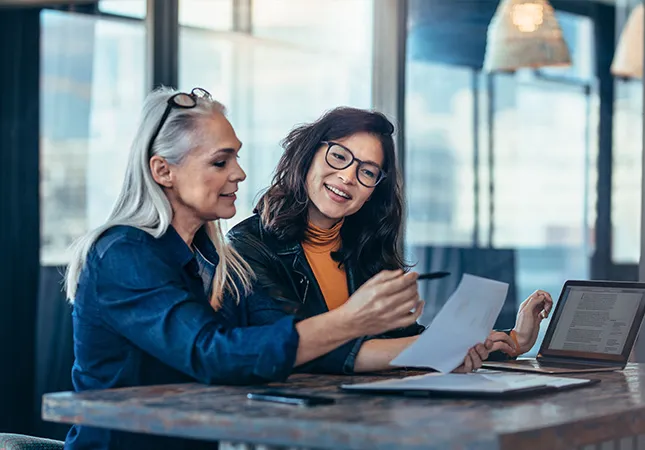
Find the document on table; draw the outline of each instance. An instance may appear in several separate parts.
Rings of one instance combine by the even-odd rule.
[[[346,390],[369,391],[420,391],[466,393],[503,393],[532,388],[545,387],[560,389],[575,386],[588,384],[592,380],[538,375],[494,373],[446,374],[433,373],[416,376],[412,376],[400,379],[390,379],[358,384],[344,384],[340,387]]]
[[[460,366],[469,349],[478,343],[483,343],[490,333],[506,299],[508,284],[467,274],[465,274],[457,288],[427,328],[417,340],[390,362],[392,366],[427,367],[443,372],[450,372]]]

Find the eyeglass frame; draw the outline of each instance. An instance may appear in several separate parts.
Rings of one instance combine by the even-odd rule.
[[[167,105],[161,118],[157,126],[148,143],[147,150],[148,159],[152,158],[152,149],[155,141],[168,118],[172,109],[174,108],[187,109],[191,109],[197,106],[197,99],[200,98],[212,100],[212,97],[210,93],[204,89],[199,87],[196,87],[192,89],[190,94],[182,92],[174,93],[167,101]],[[193,99],[193,105],[183,105],[177,102],[176,98],[183,95]]]
[[[378,165],[372,162],[363,161],[355,157],[355,156],[351,150],[343,145],[333,141],[321,141],[321,143],[328,146],[325,155],[325,161],[328,165],[330,167],[336,170],[343,170],[351,166],[355,161],[358,162],[356,169],[356,178],[359,183],[365,187],[370,188],[375,188],[386,176],[385,170],[383,168],[379,167],[379,178],[374,185],[371,186],[367,185],[360,180],[359,173],[360,168],[362,164],[378,167]],[[341,168],[335,167],[329,163],[328,158],[329,152],[333,146],[338,146],[348,152],[352,157],[350,161],[345,167]]]

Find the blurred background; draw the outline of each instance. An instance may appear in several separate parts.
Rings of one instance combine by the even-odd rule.
[[[518,304],[536,289],[546,289],[556,298],[566,279],[638,280],[641,239],[643,120],[642,60],[643,36],[641,0],[551,0],[554,13],[514,10],[513,23],[556,23],[569,55],[567,65],[536,64],[532,67],[485,65],[493,53],[512,56],[489,30],[504,11],[495,0],[105,0],[68,2],[0,1],[0,89],[7,100],[1,104],[0,211],[5,218],[0,228],[1,283],[6,287],[0,297],[0,351],[6,374],[0,375],[0,404],[10,413],[0,418],[0,429],[63,439],[68,427],[41,422],[39,404],[42,393],[71,389],[71,316],[60,288],[71,241],[104,221],[118,192],[143,97],[156,85],[167,85],[186,90],[202,86],[228,107],[229,117],[244,144],[240,162],[249,176],[238,192],[238,212],[228,227],[251,215],[257,195],[268,185],[281,152],[280,141],[294,125],[314,119],[339,104],[382,110],[397,124],[398,162],[403,174],[407,208],[403,242],[407,258],[420,271],[449,270],[452,277],[421,286],[427,303],[424,321],[431,320],[465,272],[509,282],[509,295],[497,326],[512,327]],[[640,70],[617,70],[616,55],[631,16],[640,7]]]

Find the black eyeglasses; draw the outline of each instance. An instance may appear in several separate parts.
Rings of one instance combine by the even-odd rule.
[[[152,158],[152,150],[154,142],[167,119],[172,109],[173,108],[190,109],[195,107],[199,98],[205,99],[211,101],[212,97],[210,93],[204,89],[196,87],[198,88],[193,88],[190,94],[186,93],[179,93],[175,94],[168,99],[167,105],[159,123],[149,142],[147,152],[148,150],[148,158]]]
[[[328,146],[325,159],[328,165],[333,168],[338,170],[342,170],[352,165],[354,161],[358,162],[356,171],[357,179],[363,186],[370,188],[374,187],[385,178],[385,174],[381,168],[375,163],[361,161],[360,159],[356,158],[350,150],[340,144],[330,141],[321,141]]]

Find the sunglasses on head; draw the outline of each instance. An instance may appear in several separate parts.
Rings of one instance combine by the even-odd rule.
[[[152,149],[155,141],[173,108],[188,109],[194,108],[197,104],[199,98],[212,101],[212,97],[210,93],[204,89],[196,87],[189,93],[180,92],[173,95],[167,100],[167,105],[159,123],[149,142],[147,152],[148,150],[148,158],[152,158]]]

